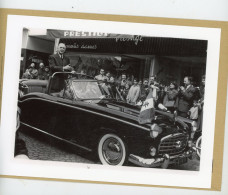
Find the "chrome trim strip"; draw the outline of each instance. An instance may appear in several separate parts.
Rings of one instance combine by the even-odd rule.
[[[182,133],[174,133],[176,134],[171,134],[162,138],[160,142],[161,142],[165,139],[172,137],[174,137],[180,135],[185,135]]]
[[[145,127],[143,127],[139,125],[137,125],[133,123],[125,121],[124,120],[113,117],[103,114],[93,111],[78,107],[69,105],[67,104],[62,103],[49,100],[40,98],[28,98],[22,101],[18,101],[20,102],[24,102],[28,101],[32,99],[36,99],[38,100],[51,102],[57,104],[62,105],[76,109],[89,112],[93,114],[99,115],[104,117],[113,119],[117,121],[121,121],[120,122],[128,124],[136,127],[139,128],[149,131],[150,131],[150,129]]]
[[[65,142],[76,146],[88,151],[91,152],[92,150],[86,147],[73,143],[67,140],[63,139],[59,137],[48,133],[40,129],[27,124],[23,122],[19,122],[22,124],[35,130],[45,134],[52,137]]]

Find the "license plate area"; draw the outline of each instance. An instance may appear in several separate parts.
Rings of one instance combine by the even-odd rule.
[[[180,157],[176,159],[175,158],[174,163],[176,165],[181,165],[187,163],[188,160],[187,157]]]

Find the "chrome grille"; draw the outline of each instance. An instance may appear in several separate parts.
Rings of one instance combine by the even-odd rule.
[[[160,154],[164,154],[175,155],[180,153],[184,150],[187,145],[188,138],[185,134],[179,133],[178,134],[174,134],[170,135],[167,136],[162,138],[158,149],[158,153]]]

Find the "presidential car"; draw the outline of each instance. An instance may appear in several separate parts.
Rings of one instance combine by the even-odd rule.
[[[49,81],[27,80],[22,80],[20,83],[18,106],[20,110],[17,117],[20,128],[26,128],[30,131],[36,131],[66,143],[74,147],[96,154],[101,163],[105,165],[123,165],[128,162],[144,167],[159,167],[166,168],[171,164],[179,164],[187,163],[188,159],[192,158],[194,150],[189,146],[189,138],[188,127],[185,123],[169,114],[155,109],[155,115],[152,122],[147,124],[139,124],[139,120],[140,107],[135,106],[125,103],[120,96],[116,88],[112,89],[105,83],[100,83],[88,76],[84,75],[68,73],[54,73]]]

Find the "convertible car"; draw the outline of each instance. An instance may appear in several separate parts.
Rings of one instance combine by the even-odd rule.
[[[105,83],[101,83],[85,75],[66,73],[54,73],[48,81],[25,80],[20,83],[20,90],[18,104],[19,110],[17,118],[21,128],[27,128],[32,131],[37,131],[62,141],[79,148],[96,154],[102,164],[111,165],[123,165],[129,161],[137,166],[148,167],[159,167],[166,168],[171,164],[182,164],[187,162],[192,156],[194,151],[189,144],[188,125],[168,113],[162,111],[156,110],[153,122],[149,124],[139,124],[138,119],[140,108],[126,103],[119,98],[117,92],[113,92],[107,87]]]

